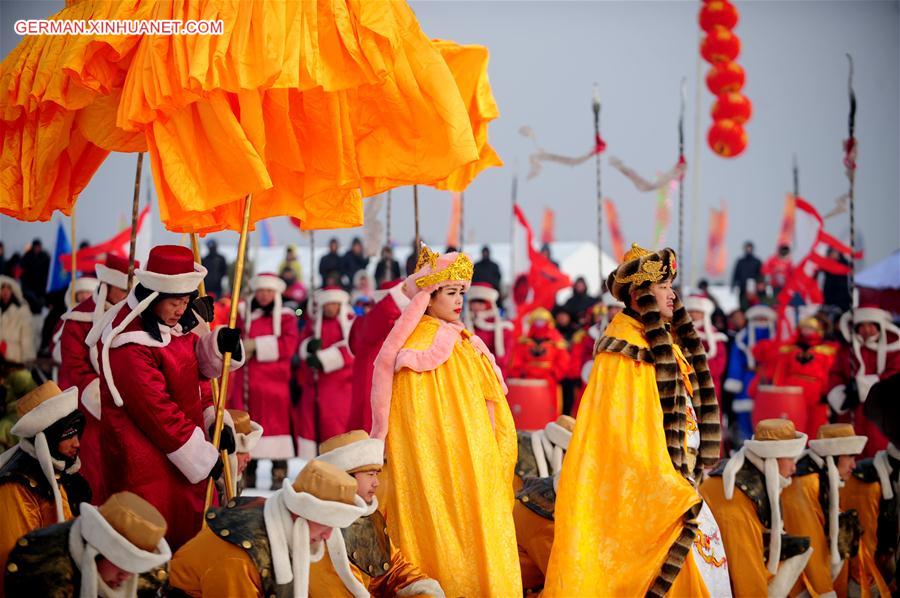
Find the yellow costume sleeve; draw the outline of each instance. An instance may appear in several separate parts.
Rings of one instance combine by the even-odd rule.
[[[191,540],[175,553],[170,563],[169,578],[171,585],[192,597],[211,596],[261,596],[263,591],[260,574],[250,557],[245,551],[217,537],[208,529],[204,528]]]
[[[725,498],[722,477],[712,477],[702,484],[700,492],[713,514],[719,527],[725,548],[734,596],[739,598],[747,596],[766,596],[768,592],[768,584],[772,577],[767,568],[764,556],[763,534],[764,530],[751,502],[740,490],[736,489],[731,500]]]
[[[415,582],[429,578],[414,565],[408,561],[396,546],[392,544],[391,549],[391,569],[387,574],[371,579],[368,589],[373,598],[384,598],[396,596],[401,589]]]
[[[520,563],[524,552],[525,564],[532,564],[539,570],[527,576],[532,579],[526,580],[527,567],[523,565],[523,584],[525,588],[543,585],[543,581],[546,574],[554,538],[554,521],[545,518],[535,513],[517,500],[513,510],[513,515],[516,527],[516,532],[520,553]],[[538,583],[533,582],[539,577]]]
[[[19,483],[9,482],[0,486],[0,574],[5,571],[6,562],[9,554],[18,539],[31,531],[54,524],[57,517],[55,503],[42,498],[31,492]],[[69,521],[72,517],[65,490],[60,484],[59,488],[62,500],[64,518]]]
[[[352,596],[335,570],[326,548],[325,555],[318,561],[310,564],[309,583],[309,598],[339,598],[344,597],[351,598]],[[355,577],[366,587],[370,582],[370,578],[363,574],[351,561],[350,569]],[[340,533],[338,529],[332,533]]]
[[[796,536],[806,536],[810,538],[810,545],[813,551],[802,576],[791,594],[795,595],[805,588],[813,595],[821,594],[834,591],[829,558],[830,553],[828,541],[824,529],[824,515],[818,499],[819,481],[817,474],[795,476],[791,484],[782,493],[782,506],[785,533]]]
[[[654,367],[616,353],[599,353],[584,395],[560,480],[556,511],[556,536],[549,565],[545,595],[551,596],[599,595],[608,596],[635,596],[644,594],[658,575],[671,547],[683,529],[683,516],[701,500],[691,484],[675,470],[668,455]]]
[[[882,595],[887,595],[886,583],[879,570],[874,557],[877,544],[877,536],[878,518],[882,493],[880,483],[866,483],[851,475],[841,490],[841,509],[845,511],[855,509],[859,515],[860,522],[863,532],[860,542],[859,554],[851,560],[849,574],[864,587],[869,587],[873,584],[877,585]]]

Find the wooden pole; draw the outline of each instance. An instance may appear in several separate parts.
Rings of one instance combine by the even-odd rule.
[[[232,488],[233,473],[231,471],[230,462],[228,459],[227,452],[221,450],[221,454],[224,465],[224,470],[223,472],[225,484],[227,488]],[[201,265],[201,259],[198,238],[196,233],[191,233],[190,240],[195,262]],[[214,400],[219,396],[219,381],[216,377],[210,380],[212,392]],[[203,297],[207,296],[205,285],[205,281],[201,279],[198,289],[199,295]],[[231,498],[228,494],[226,490],[226,497]]]
[[[392,190],[388,190],[387,193],[386,221],[386,245],[392,246],[392,231],[391,227],[392,215]]]
[[[847,56],[849,68],[848,81],[849,108],[848,123],[848,137],[846,150],[850,163],[846,165],[849,181],[849,206],[850,242],[851,254],[849,258],[849,286],[851,297],[850,310],[851,326],[854,318],[854,313],[858,300],[856,296],[855,281],[855,184],[856,157],[855,122],[857,104],[853,84],[854,65],[852,57],[848,52]]]
[[[678,261],[684,260],[684,173],[682,173],[678,181],[679,218],[678,237]],[[686,99],[686,79],[682,78],[680,94],[681,97],[678,125],[678,164],[684,163],[684,118]],[[677,285],[679,292],[684,284],[684,277],[677,278],[679,281]]]
[[[415,247],[416,263],[418,260],[418,255],[420,251],[421,238],[420,235],[420,227],[419,206],[418,189],[418,185],[413,185],[414,220],[415,232]]]
[[[465,211],[464,213],[465,199],[464,192],[460,192],[460,215],[459,224],[458,247],[459,251],[463,253],[463,249],[465,242],[465,217],[464,219]]]
[[[129,249],[129,263],[127,283],[127,289],[130,290],[133,284],[136,244],[137,225],[139,209],[141,181],[143,158],[143,152],[139,152],[137,158],[133,197],[130,244]],[[199,254],[195,252],[195,260],[199,262]],[[192,242],[196,242],[195,235],[192,235]]]
[[[76,305],[76,297],[75,284],[77,277],[77,259],[78,245],[76,237],[76,208],[73,204],[70,220],[70,233],[72,246],[71,257],[71,270],[70,283],[71,303],[73,307]]]
[[[236,325],[241,285],[243,273],[252,200],[252,196],[248,193],[244,202],[244,210],[232,289],[231,301],[228,326],[233,329]],[[218,449],[221,437],[228,386],[229,372],[232,356],[231,352],[225,352],[223,356],[223,365],[219,392],[215,399],[216,416],[213,433],[212,444]],[[204,513],[209,507],[212,500],[213,486],[214,482],[210,479],[207,486]],[[226,485],[226,497],[230,499],[232,490],[230,485]]]
[[[597,224],[598,266],[599,295],[603,295],[604,289],[603,260],[602,239],[603,235],[602,231],[603,221],[602,215],[603,207],[602,203],[601,152],[595,153],[596,175],[596,202]],[[601,105],[599,91],[595,83],[593,91],[593,99],[592,106],[594,118],[594,126],[595,140],[600,139],[600,115]]]

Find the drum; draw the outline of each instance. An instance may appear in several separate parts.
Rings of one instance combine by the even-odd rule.
[[[543,429],[547,423],[555,421],[559,414],[559,403],[557,385],[541,379],[520,379],[515,378],[506,380],[508,391],[507,399],[516,425],[517,430],[534,430]]]
[[[793,386],[758,385],[757,394],[754,401],[753,414],[753,423],[754,429],[760,420],[775,418],[787,419],[793,422],[797,431],[808,433],[807,427],[808,411],[803,394],[802,388]]]

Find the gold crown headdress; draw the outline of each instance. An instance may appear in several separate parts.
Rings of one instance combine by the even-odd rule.
[[[617,271],[615,278],[615,282],[619,284],[635,284],[639,285],[647,282],[656,283],[667,277],[668,268],[664,265],[662,261],[650,260],[646,260],[637,271],[628,276],[620,276]],[[623,256],[622,265],[632,261],[653,255],[653,252],[641,247],[636,243],[632,243],[630,250]],[[673,256],[671,265],[671,269],[673,276],[676,271],[676,264]]]
[[[417,288],[425,288],[448,280],[459,281],[470,281],[474,272],[473,264],[469,257],[460,252],[454,262],[444,269],[436,271],[439,254],[430,250],[427,246],[423,245],[419,254],[415,272],[419,272],[426,264],[430,267],[432,272],[416,280]]]

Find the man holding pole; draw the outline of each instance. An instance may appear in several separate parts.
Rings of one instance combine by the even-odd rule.
[[[224,466],[212,441],[215,409],[199,390],[200,381],[219,375],[224,356],[232,353],[231,370],[243,366],[243,351],[238,330],[222,326],[211,334],[202,318],[212,316],[208,304],[197,300],[197,289],[206,272],[189,249],[178,246],[158,246],[151,251],[146,268],[134,271],[137,283],[125,301],[112,308],[89,335],[87,344],[98,343],[101,372],[101,433],[105,441],[101,459],[106,493],[129,490],[143,497],[159,510],[168,523],[167,540],[175,550],[200,529],[207,478],[219,476]],[[234,452],[234,439],[230,427],[224,427],[219,447]]]

